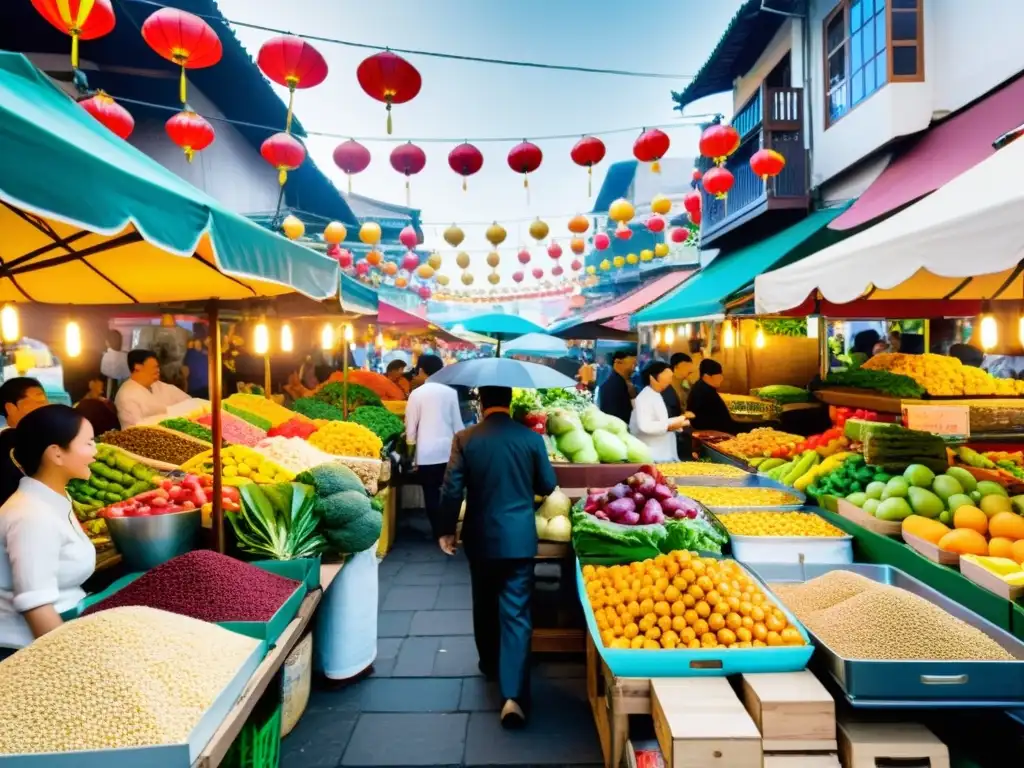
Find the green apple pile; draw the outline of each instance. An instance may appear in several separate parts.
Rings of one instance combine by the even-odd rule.
[[[977,481],[971,473],[961,467],[951,467],[943,474],[936,474],[923,464],[911,464],[900,474],[885,482],[876,481],[868,484],[864,490],[849,494],[845,499],[880,520],[898,523],[913,514],[932,519],[951,526],[955,510],[962,506],[976,506],[990,516],[1002,511],[1024,512],[1024,496],[1009,498],[1006,489],[1000,484],[990,481]]]

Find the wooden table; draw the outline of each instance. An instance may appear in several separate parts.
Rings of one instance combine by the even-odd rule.
[[[195,762],[192,768],[213,768],[221,764],[260,699],[307,628],[324,593],[341,569],[342,564],[323,564],[321,568],[321,588],[307,594],[300,607],[296,618],[287,626],[274,647],[259,665],[236,703]]]
[[[581,653],[584,649],[584,637],[586,633],[586,629],[566,628],[555,628],[535,627],[532,634],[531,649],[534,653]],[[535,559],[539,561],[556,560],[567,562],[572,558],[572,544],[546,541],[539,541],[538,546],[538,553]],[[563,578],[571,578],[571,575],[563,574]]]

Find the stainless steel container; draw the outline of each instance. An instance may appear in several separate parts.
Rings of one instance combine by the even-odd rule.
[[[194,549],[201,526],[201,511],[197,509],[182,512],[136,517],[110,517],[107,522],[111,537],[126,566],[132,570],[147,570]]]

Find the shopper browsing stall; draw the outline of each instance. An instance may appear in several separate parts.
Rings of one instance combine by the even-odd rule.
[[[393,383],[402,390],[407,399],[411,390],[410,382],[405,375],[407,366],[405,361],[400,359],[394,359],[387,366],[385,376]]]
[[[633,408],[632,402],[635,394],[631,381],[636,365],[636,356],[632,352],[621,351],[614,353],[612,371],[605,382],[598,387],[598,406],[602,412],[617,417],[628,424]]]
[[[699,379],[691,389],[687,403],[687,410],[694,414],[691,422],[695,430],[735,433],[738,429],[729,412],[728,407],[718,391],[724,380],[723,370],[720,363],[711,359],[703,359],[699,367]]]
[[[92,425],[70,407],[54,404],[39,408],[23,418],[17,430],[14,457],[24,473],[17,490],[0,508],[0,658],[8,651],[24,647],[62,624],[61,613],[74,607],[85,595],[80,587],[95,569],[95,549],[76,519],[65,489],[70,479],[88,480],[96,449]]]
[[[645,386],[637,396],[629,424],[630,433],[649,447],[652,460],[659,463],[679,461],[676,432],[690,424],[685,417],[681,415],[670,417],[663,394],[671,388],[672,370],[667,363],[656,361],[649,364],[642,372],[642,378]]]
[[[118,391],[115,401],[118,418],[123,429],[134,426],[147,419],[165,413],[170,406],[189,399],[188,395],[178,387],[160,381],[160,367],[156,354],[150,350],[136,349],[128,353],[128,363],[131,374]]]
[[[43,388],[37,379],[26,377],[17,377],[5,381],[0,388],[0,405],[3,409],[8,426],[0,432],[0,504],[4,503],[17,490],[22,474],[12,459],[12,452],[15,446],[17,425],[31,412],[47,404],[47,397]]]

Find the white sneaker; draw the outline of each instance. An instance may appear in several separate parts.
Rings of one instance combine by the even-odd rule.
[[[502,726],[507,729],[520,729],[524,727],[526,722],[526,716],[521,708],[514,700],[510,699],[505,702],[500,717]]]

